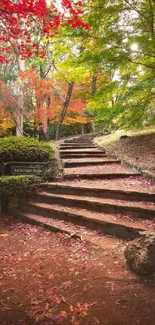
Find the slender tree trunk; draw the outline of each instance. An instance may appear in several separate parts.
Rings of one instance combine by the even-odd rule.
[[[86,133],[85,132],[84,124],[82,124],[82,134]]]
[[[97,76],[95,73],[92,78],[92,83],[91,88],[92,86],[92,93],[91,91],[92,97],[96,94],[97,90]],[[91,124],[92,131],[95,132],[95,126],[93,118],[90,124]]]
[[[24,106],[24,94],[23,89],[21,85],[22,84],[18,84],[18,103],[16,111],[16,136],[22,136],[23,134],[23,124]],[[19,71],[25,71],[25,61],[18,57],[18,67]]]
[[[64,102],[63,108],[60,114],[59,120],[57,124],[56,133],[56,140],[59,140],[60,136],[60,132],[61,126],[65,117],[65,116],[67,112],[67,110],[69,106],[72,95],[74,84],[74,82],[72,82],[68,84],[68,89],[65,101]]]
[[[47,142],[49,139],[49,130],[50,126],[49,113],[51,101],[51,97],[50,96],[47,100],[45,110],[44,126],[44,132]]]
[[[93,75],[92,80],[92,86],[91,84],[92,88],[92,92],[91,93],[93,97],[96,93],[97,91],[97,75]]]
[[[154,14],[153,5],[151,0],[149,0],[150,10],[150,23],[151,37],[154,42]]]

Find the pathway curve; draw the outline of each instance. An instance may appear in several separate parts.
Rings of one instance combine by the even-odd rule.
[[[93,135],[86,135],[67,140],[60,144],[60,154],[64,168],[64,176],[62,181],[41,184],[41,190],[36,196],[33,202],[28,202],[24,207],[21,216],[26,220],[34,223],[41,224],[54,231],[59,231],[64,232],[69,236],[73,236],[83,238],[91,242],[99,244],[103,244],[107,235],[111,243],[117,238],[125,240],[130,240],[151,232],[155,232],[155,186],[151,186],[150,182],[144,179],[138,172],[123,166],[120,161],[107,157],[105,153],[95,146],[93,139]]]

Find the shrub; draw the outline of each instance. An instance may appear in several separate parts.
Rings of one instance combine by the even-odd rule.
[[[5,137],[0,139],[0,164],[1,164],[8,161],[20,161],[35,162],[35,161],[39,162],[54,161],[55,159],[54,151],[52,147],[47,143],[41,141],[40,143],[37,139],[26,137]]]
[[[29,198],[35,191],[39,185],[40,180],[39,177],[33,176],[2,176],[4,177],[0,177],[0,193],[2,208],[2,212],[7,212],[8,204],[9,206],[10,199],[18,199],[16,200]]]
[[[0,139],[0,163],[1,167],[5,162],[11,161],[22,162],[48,162],[49,160],[49,166],[47,172],[48,177],[53,177],[54,173],[55,175],[57,170],[57,165],[54,150],[52,146],[46,142],[41,141],[40,143],[37,139],[36,139],[28,137],[5,137]]]

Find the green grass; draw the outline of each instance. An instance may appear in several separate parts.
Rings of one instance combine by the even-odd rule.
[[[110,134],[105,136],[97,137],[95,139],[95,143],[99,146],[103,148],[104,148],[109,145],[110,145],[119,140],[122,135],[126,135],[131,137],[134,136],[145,135],[155,133],[155,128],[146,129],[134,131],[130,131],[118,130]]]

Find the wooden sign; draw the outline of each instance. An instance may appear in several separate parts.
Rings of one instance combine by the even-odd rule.
[[[40,166],[12,166],[12,175],[38,175],[36,176],[43,175],[44,173],[44,167]]]

